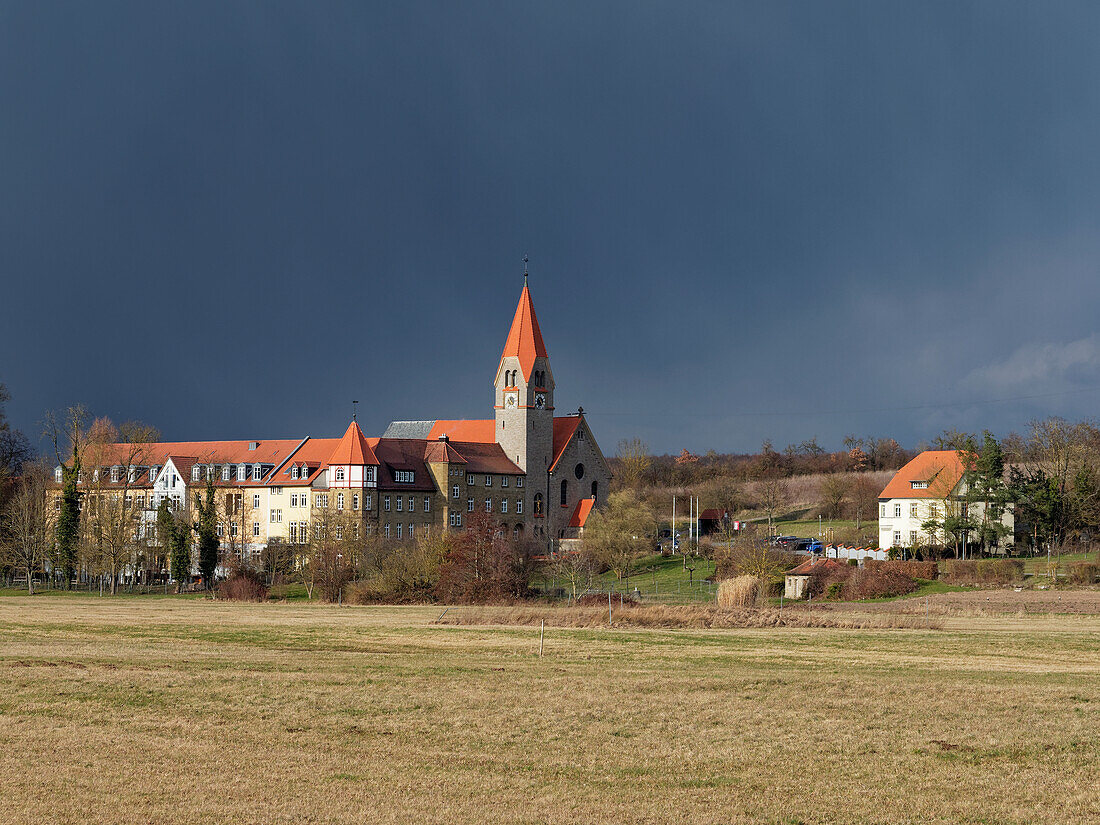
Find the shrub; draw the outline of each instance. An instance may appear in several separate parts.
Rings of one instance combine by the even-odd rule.
[[[935,580],[939,574],[937,562],[933,561],[884,561],[872,560],[864,563],[866,568],[894,570],[914,579]]]
[[[1079,584],[1092,584],[1100,581],[1100,562],[1077,562],[1069,564],[1069,579],[1072,583]]]
[[[833,582],[826,587],[825,595],[824,593],[826,599],[831,599],[835,600],[841,598],[841,594],[844,584],[841,582]]]
[[[717,592],[717,602],[719,607],[726,608],[742,608],[755,606],[761,598],[761,590],[760,581],[757,577],[749,575],[744,575],[730,579],[726,579],[720,582]]]
[[[807,595],[814,597],[820,597],[826,595],[833,584],[842,584],[858,569],[848,565],[840,566],[819,564],[814,567],[810,574],[810,578],[807,589]]]
[[[906,574],[894,569],[870,566],[855,570],[843,584],[841,594],[845,600],[850,600],[896,596],[912,592],[918,588],[917,583]]]
[[[858,567],[859,565],[858,560],[854,559],[848,559],[847,562],[849,566],[854,567]]]
[[[268,591],[259,573],[249,568],[241,566],[232,570],[228,578],[219,583],[217,590],[219,598],[229,600],[252,601],[262,601],[266,599]]]
[[[1005,584],[1021,580],[1024,573],[1024,565],[1022,561],[1010,559],[982,559],[978,560],[951,560],[944,562],[943,579],[951,583],[974,584]]]

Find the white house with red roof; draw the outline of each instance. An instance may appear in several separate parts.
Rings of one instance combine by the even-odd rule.
[[[965,466],[956,450],[929,450],[921,453],[900,469],[888,483],[879,496],[879,543],[881,548],[913,548],[928,544],[951,545],[954,539],[944,536],[941,528],[930,526],[936,523],[942,524],[946,517],[967,515],[974,523],[981,522],[985,505],[980,502],[966,502]],[[1011,542],[1014,519],[1012,508],[1006,507],[1001,519],[1008,532],[1007,544]],[[966,541],[974,540],[971,533]]]

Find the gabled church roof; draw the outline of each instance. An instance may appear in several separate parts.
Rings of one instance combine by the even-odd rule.
[[[536,357],[548,357],[528,287],[525,283],[503,351],[501,361],[510,356],[518,358],[525,380],[530,380]]]
[[[328,465],[378,465],[378,460],[357,423],[353,420],[328,459]]]

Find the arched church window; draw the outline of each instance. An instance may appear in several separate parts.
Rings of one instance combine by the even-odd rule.
[[[564,478],[561,482],[560,495],[560,503],[562,507],[567,506],[567,482]]]
[[[591,487],[591,496],[594,502],[598,502],[598,482],[593,480]]]

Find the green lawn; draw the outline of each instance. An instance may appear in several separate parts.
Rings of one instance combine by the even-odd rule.
[[[610,590],[627,595],[635,595],[644,601],[674,604],[691,603],[708,603],[714,601],[716,584],[705,580],[714,573],[715,566],[713,562],[702,558],[688,557],[686,566],[692,570],[685,569],[683,555],[665,556],[654,554],[639,559],[629,575],[619,581],[614,573],[608,572],[594,577],[591,590],[606,592]],[[568,583],[554,578],[552,574],[537,577],[534,583],[536,587],[553,589],[562,588],[568,590]]]

